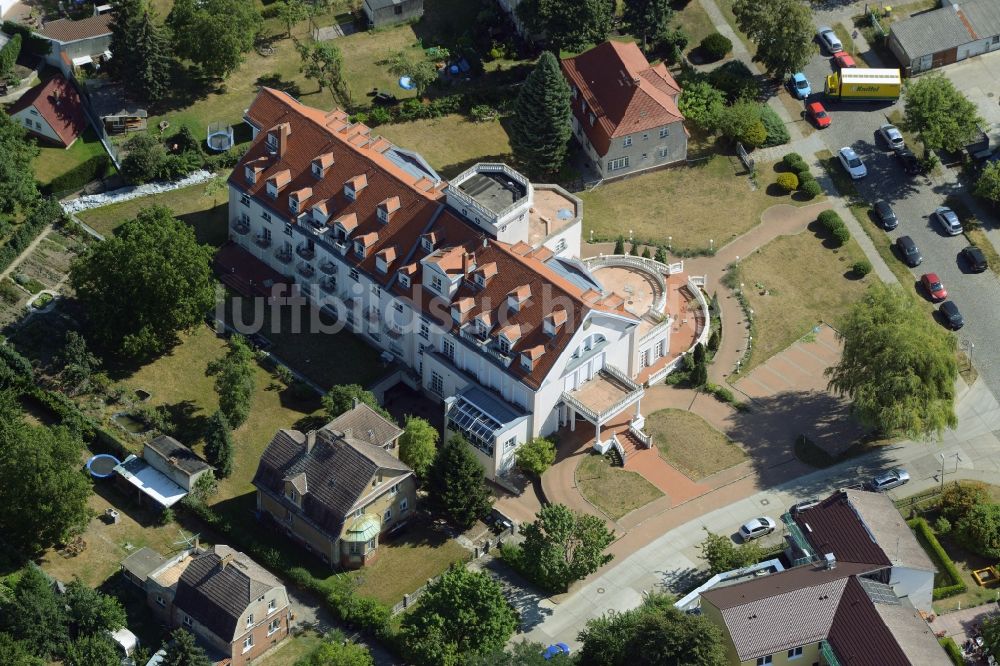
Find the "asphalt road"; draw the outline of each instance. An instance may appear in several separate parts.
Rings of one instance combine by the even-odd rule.
[[[946,173],[931,180],[922,176],[907,176],[895,158],[877,135],[878,128],[894,109],[902,110],[902,101],[892,104],[856,102],[830,102],[822,94],[825,77],[832,71],[830,58],[823,53],[814,57],[805,70],[816,97],[823,102],[832,118],[831,126],[820,132],[820,137],[834,155],[843,146],[851,146],[866,164],[868,176],[854,182],[863,199],[870,204],[881,199],[891,204],[900,222],[895,230],[886,232],[892,240],[904,234],[912,237],[924,257],[921,265],[911,270],[914,282],[903,287],[912,288],[919,298],[927,298],[918,282],[923,273],[936,272],[967,323],[957,334],[960,340],[974,345],[972,352],[975,365],[991,390],[1000,396],[1000,341],[992,323],[1000,306],[1000,281],[991,271],[975,275],[967,270],[959,255],[968,242],[964,235],[947,237],[929,215],[951,194],[961,194],[964,188],[956,181],[956,169],[945,169]]]

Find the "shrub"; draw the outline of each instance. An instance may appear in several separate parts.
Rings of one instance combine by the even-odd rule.
[[[782,145],[786,143],[790,140],[790,136],[784,122],[770,106],[765,104],[761,106],[761,121],[765,128],[766,132],[766,139],[763,145],[767,147]]]
[[[872,264],[866,259],[855,261],[852,267],[852,271],[856,274],[862,277],[866,276],[872,271]]]
[[[989,496],[985,486],[977,482],[954,483],[946,487],[941,496],[940,505],[942,515],[954,524],[958,522],[963,518],[977,505],[989,502]]]
[[[796,165],[805,163],[804,160],[800,154],[793,152],[791,152],[784,155],[782,159],[784,166],[793,171],[798,171]]]
[[[0,299],[12,305],[18,303],[26,294],[15,286],[12,281],[8,279],[4,279],[3,281],[0,281]]]
[[[795,173],[799,181],[800,187],[807,182],[815,182],[816,180],[812,173],[808,170],[807,166],[806,169],[802,171],[796,171]]]
[[[369,113],[362,111],[350,115],[348,119],[351,123],[361,123],[367,125],[369,122]]]
[[[3,21],[0,30],[12,36],[16,34],[21,35],[22,39],[22,49],[27,52],[37,55],[48,55],[51,51],[51,43],[46,39],[38,36],[33,33],[31,29],[11,21]]]
[[[266,6],[261,10],[261,17],[265,19],[273,19],[279,17],[285,7],[286,3],[281,0],[278,0]]]
[[[368,124],[370,127],[374,127],[392,122],[393,117],[390,110],[381,106],[373,106],[370,110],[368,116]]]
[[[733,46],[732,42],[722,34],[715,32],[705,37],[700,44],[700,48],[710,61],[714,62],[723,58],[732,50]]]
[[[822,194],[822,188],[818,182],[814,179],[800,184],[800,191],[810,199],[814,198]]]
[[[832,233],[834,229],[844,225],[843,220],[836,211],[830,210],[825,210],[818,215],[817,219],[823,229],[829,233]]]
[[[792,173],[782,173],[777,176],[776,181],[777,185],[787,192],[790,193],[797,189],[799,185],[798,177]]]
[[[403,121],[409,121],[427,117],[427,109],[420,99],[414,98],[406,99],[399,107],[398,114],[399,119]]]
[[[793,170],[799,177],[801,182],[807,175],[809,179],[815,179],[811,172],[809,165],[803,161],[802,163],[796,166]]]
[[[907,521],[908,525],[914,530],[918,539],[938,568],[940,581],[947,584],[940,586],[936,586],[933,591],[933,600],[939,600],[965,592],[967,588],[955,564],[947,554],[935,536],[926,520],[921,517]],[[936,577],[935,584],[939,581]]]
[[[954,666],[964,666],[966,663],[965,659],[961,650],[952,637],[947,636],[939,639],[939,643],[945,651]]]
[[[934,530],[936,534],[944,535],[948,534],[952,530],[952,526],[949,520],[943,516],[939,516],[934,523]]]
[[[684,50],[690,42],[690,36],[681,28],[664,30],[657,38],[657,43],[658,49],[665,53],[668,61],[673,63],[679,60]]]
[[[843,246],[850,238],[850,232],[844,224],[834,229],[831,234],[832,238],[838,247]]]
[[[761,87],[755,75],[744,63],[738,60],[732,60],[720,66],[708,74],[708,81],[715,87],[723,91],[730,103],[740,99],[755,100],[760,99],[762,92]]]

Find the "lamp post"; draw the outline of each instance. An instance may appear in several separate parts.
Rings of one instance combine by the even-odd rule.
[[[714,239],[710,239],[710,251],[714,250]]]
[[[945,461],[948,458],[955,457],[955,473],[957,473],[958,465],[961,460],[960,453],[956,452],[949,454],[939,453],[938,457],[941,462],[941,492],[944,493]]]
[[[974,343],[969,340],[964,339],[960,341],[960,348],[964,350],[967,356],[969,361],[969,366],[971,370],[972,364],[973,352],[975,347]]]
[[[633,230],[630,229],[629,232],[629,241],[632,242],[633,240]]]
[[[672,251],[672,236],[668,236],[668,251]]]

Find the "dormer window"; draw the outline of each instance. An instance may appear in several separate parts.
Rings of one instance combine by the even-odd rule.
[[[497,272],[497,268],[495,262],[490,262],[485,264],[476,272],[475,281],[476,285],[482,288],[485,288],[489,281]]]
[[[334,162],[333,153],[326,153],[312,160],[311,167],[312,174],[315,178],[320,179],[324,177],[329,167],[333,165]]]
[[[356,240],[354,243],[354,251],[357,256],[364,258],[365,254],[365,246],[361,240]]]
[[[252,184],[256,184],[256,171],[253,167],[247,166],[245,168],[245,178],[248,183]]]
[[[437,239],[435,233],[429,233],[421,237],[421,247],[425,252],[429,253],[434,251],[435,246]]]
[[[294,214],[298,214],[299,210],[299,201],[295,198],[289,197],[289,208],[290,212]]]
[[[520,362],[522,369],[530,372],[533,367],[533,363],[530,357],[526,354],[522,354],[520,358]]]
[[[433,275],[431,279],[431,288],[439,293],[444,293],[443,284],[442,278],[438,275]]]
[[[376,267],[379,272],[383,274],[387,273],[389,266],[396,258],[396,253],[394,248],[387,248],[378,253],[376,260]]]
[[[531,293],[529,285],[523,285],[508,293],[508,306],[515,311],[519,311],[522,305],[527,301]]]
[[[498,345],[501,353],[505,354],[509,354],[511,348],[511,344],[506,337],[502,336],[498,338]]]
[[[559,328],[566,322],[567,318],[565,310],[556,310],[552,313],[544,318],[543,325],[544,332],[551,337],[555,335]]]
[[[486,285],[486,281],[485,276],[481,273],[477,273],[475,280],[477,285],[483,289]]]
[[[379,220],[384,223],[388,223],[391,215],[400,208],[400,201],[398,196],[393,196],[380,203],[377,208],[377,215]]]
[[[277,150],[278,146],[278,138],[276,134],[272,132],[269,132],[266,137],[266,145],[268,149],[272,151]]]
[[[337,218],[335,225],[336,230],[338,231],[341,238],[346,238],[356,229],[358,224],[356,215],[353,213]]]
[[[367,177],[363,174],[344,182],[344,195],[351,200],[356,200],[358,193],[367,186]]]
[[[271,197],[276,199],[278,195],[285,186],[287,186],[291,179],[291,176],[289,170],[285,169],[271,176],[267,181],[267,192]]]
[[[405,288],[410,288],[411,282],[409,275],[401,272],[399,275],[399,281],[401,285]]]
[[[476,319],[476,331],[479,336],[483,338],[487,337],[489,333],[490,329],[488,323],[482,318]]]

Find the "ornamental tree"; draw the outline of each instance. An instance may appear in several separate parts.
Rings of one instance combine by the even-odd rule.
[[[233,467],[233,443],[230,424],[222,411],[218,409],[209,419],[204,438],[204,449],[207,460],[216,470],[216,474],[221,478],[225,478],[231,475]]]
[[[783,78],[786,74],[802,69],[816,50],[813,43],[815,29],[809,7],[798,0],[736,0],[732,7],[738,26],[756,46],[756,54],[753,59],[762,64],[769,74],[777,78]]]
[[[427,473],[426,482],[428,493],[427,503],[431,510],[443,516],[455,526],[467,529],[478,519],[483,517],[490,511],[491,505],[489,492],[484,482],[484,469],[475,456],[468,442],[461,435],[454,435],[438,450],[433,463]]]
[[[556,446],[551,440],[541,437],[533,439],[519,447],[516,452],[516,463],[518,467],[527,473],[539,477],[556,461]]]
[[[1000,203],[1000,162],[991,162],[985,166],[976,182],[973,190],[974,194],[995,204]]]
[[[253,352],[242,335],[235,334],[229,339],[227,353],[221,358],[210,362],[206,370],[207,374],[215,376],[215,390],[219,397],[219,408],[232,428],[237,428],[245,422],[249,415],[256,382],[255,362]]]
[[[544,52],[533,70],[526,79],[515,102],[510,128],[511,147],[515,157],[531,176],[557,173],[564,165],[572,132],[570,100],[570,89],[560,70],[556,57],[551,52]]]
[[[613,556],[604,552],[614,539],[614,534],[606,528],[605,521],[595,516],[574,512],[563,504],[547,504],[539,511],[535,521],[522,525],[521,532],[524,537],[520,555],[521,566],[536,583],[553,592],[564,592],[570,584],[585,577],[612,560]]]
[[[400,460],[412,468],[419,477],[424,477],[434,460],[439,439],[439,433],[429,422],[422,418],[407,415],[404,427],[404,431],[399,440],[399,454]]]
[[[938,72],[906,81],[903,127],[919,134],[927,150],[942,149],[949,152],[961,151],[978,132],[978,128],[984,122],[976,106],[958,90],[950,80]]]

